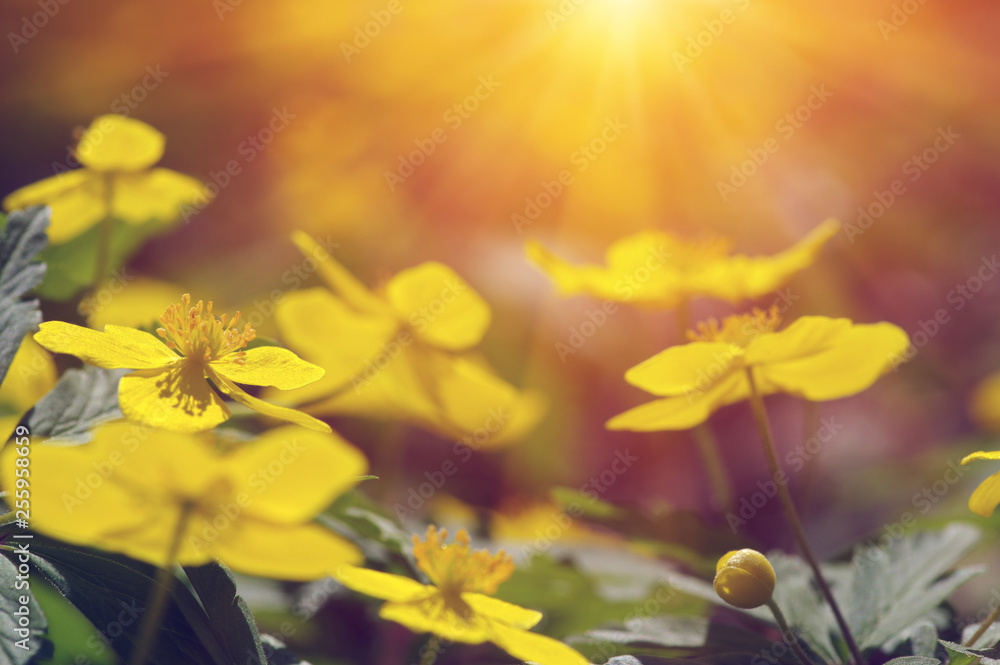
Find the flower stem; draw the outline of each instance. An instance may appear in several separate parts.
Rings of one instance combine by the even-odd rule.
[[[113,222],[113,185],[111,175],[106,173],[102,181],[103,189],[104,216],[100,223],[100,230],[92,289],[92,296],[96,293],[109,272],[110,252],[110,245]]]
[[[974,634],[967,640],[963,646],[968,647],[972,647],[979,638],[985,633],[988,628],[1000,618],[1000,605],[992,611],[992,612],[981,624]]]
[[[864,661],[828,583],[823,576],[818,562],[809,545],[786,483],[775,482],[778,495],[800,551],[813,571],[818,586],[831,608],[855,663],[862,665]],[[772,476],[776,479],[782,473],[775,449],[773,436],[765,407],[754,378],[752,368],[747,367],[746,372],[751,392],[751,403],[754,415]]]
[[[804,651],[795,635],[792,632],[777,604],[772,599],[766,604],[772,613],[783,636],[803,665],[813,665],[812,661]]]
[[[725,470],[717,442],[712,431],[706,423],[701,423],[693,428],[692,433],[696,443],[712,489],[712,495],[717,509],[725,513],[732,513],[734,509],[734,501],[729,478]],[[690,327],[690,304],[688,299],[683,299],[678,305],[676,313],[678,344],[685,344],[687,331]]]
[[[428,641],[424,646],[423,653],[418,665],[433,665],[441,651],[441,639],[436,635],[432,634]]]
[[[174,569],[193,506],[185,505],[180,514],[173,534],[166,561],[163,567],[159,569],[157,577],[151,590],[139,636],[131,653],[129,661],[130,665],[143,665],[156,643],[157,630],[167,606],[176,577]]]

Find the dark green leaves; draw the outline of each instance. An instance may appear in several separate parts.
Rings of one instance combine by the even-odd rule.
[[[103,421],[121,417],[117,394],[118,382],[127,370],[106,370],[89,366],[83,369],[70,369],[60,379],[54,388],[40,400],[25,417],[26,423],[33,436],[71,440],[82,442],[88,439],[91,428]]]
[[[48,208],[34,207],[21,211],[14,212],[8,217],[0,243],[0,382],[5,376],[24,335],[36,329],[42,319],[37,300],[23,301],[22,297],[41,282],[45,273],[45,265],[34,261],[35,257],[44,249],[47,243],[46,230],[49,224],[50,212]]]

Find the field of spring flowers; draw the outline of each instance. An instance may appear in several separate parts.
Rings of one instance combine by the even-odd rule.
[[[1000,7],[989,1],[853,0],[822,6],[785,0],[377,0],[322,2],[8,0],[0,8],[0,198],[0,665],[673,665],[968,665],[1000,663],[1000,340]]]

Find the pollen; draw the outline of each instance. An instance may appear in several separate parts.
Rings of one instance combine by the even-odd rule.
[[[457,531],[453,544],[444,544],[448,530],[438,530],[431,524],[423,541],[414,535],[414,554],[418,566],[442,592],[446,597],[468,592],[491,594],[495,593],[500,584],[509,578],[515,569],[511,557],[502,551],[494,555],[485,550],[470,551],[469,536],[464,529]]]
[[[157,328],[157,334],[164,339],[167,346],[185,357],[202,362],[210,362],[232,353],[239,353],[233,361],[239,364],[243,363],[243,354],[240,350],[255,338],[255,331],[246,323],[241,333],[238,327],[241,315],[238,311],[228,322],[226,313],[217,319],[213,313],[213,305],[211,301],[206,305],[200,300],[192,307],[190,294],[183,294],[181,303],[170,305],[160,319],[163,327]]]
[[[745,348],[751,342],[763,334],[774,332],[782,322],[776,305],[766,310],[755,308],[749,313],[726,317],[721,324],[714,318],[698,324],[695,330],[689,330],[687,334],[690,341],[697,342],[726,343]]]

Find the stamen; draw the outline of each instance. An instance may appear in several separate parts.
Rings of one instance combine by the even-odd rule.
[[[502,582],[509,578],[515,569],[511,557],[502,551],[493,556],[486,550],[471,551],[469,547],[470,539],[465,529],[457,531],[454,544],[443,544],[448,532],[442,529],[439,533],[434,525],[430,525],[423,543],[414,535],[414,554],[418,566],[446,596],[454,596],[466,592],[493,594]]]
[[[255,338],[255,332],[247,323],[241,333],[236,326],[240,319],[240,312],[236,313],[229,322],[225,313],[217,320],[213,314],[213,304],[210,300],[206,306],[200,299],[192,308],[190,294],[184,294],[180,303],[169,306],[164,314],[160,318],[163,327],[157,329],[157,334],[165,340],[165,344],[185,357],[204,362],[209,362],[231,353],[237,353],[234,363],[244,364],[244,351],[239,351]]]
[[[689,340],[693,342],[721,342],[731,344],[745,348],[752,341],[764,333],[774,332],[780,324],[780,316],[776,304],[766,311],[755,308],[748,314],[733,315],[725,318],[721,324],[714,318],[697,325],[695,330],[689,330],[687,334]]]

